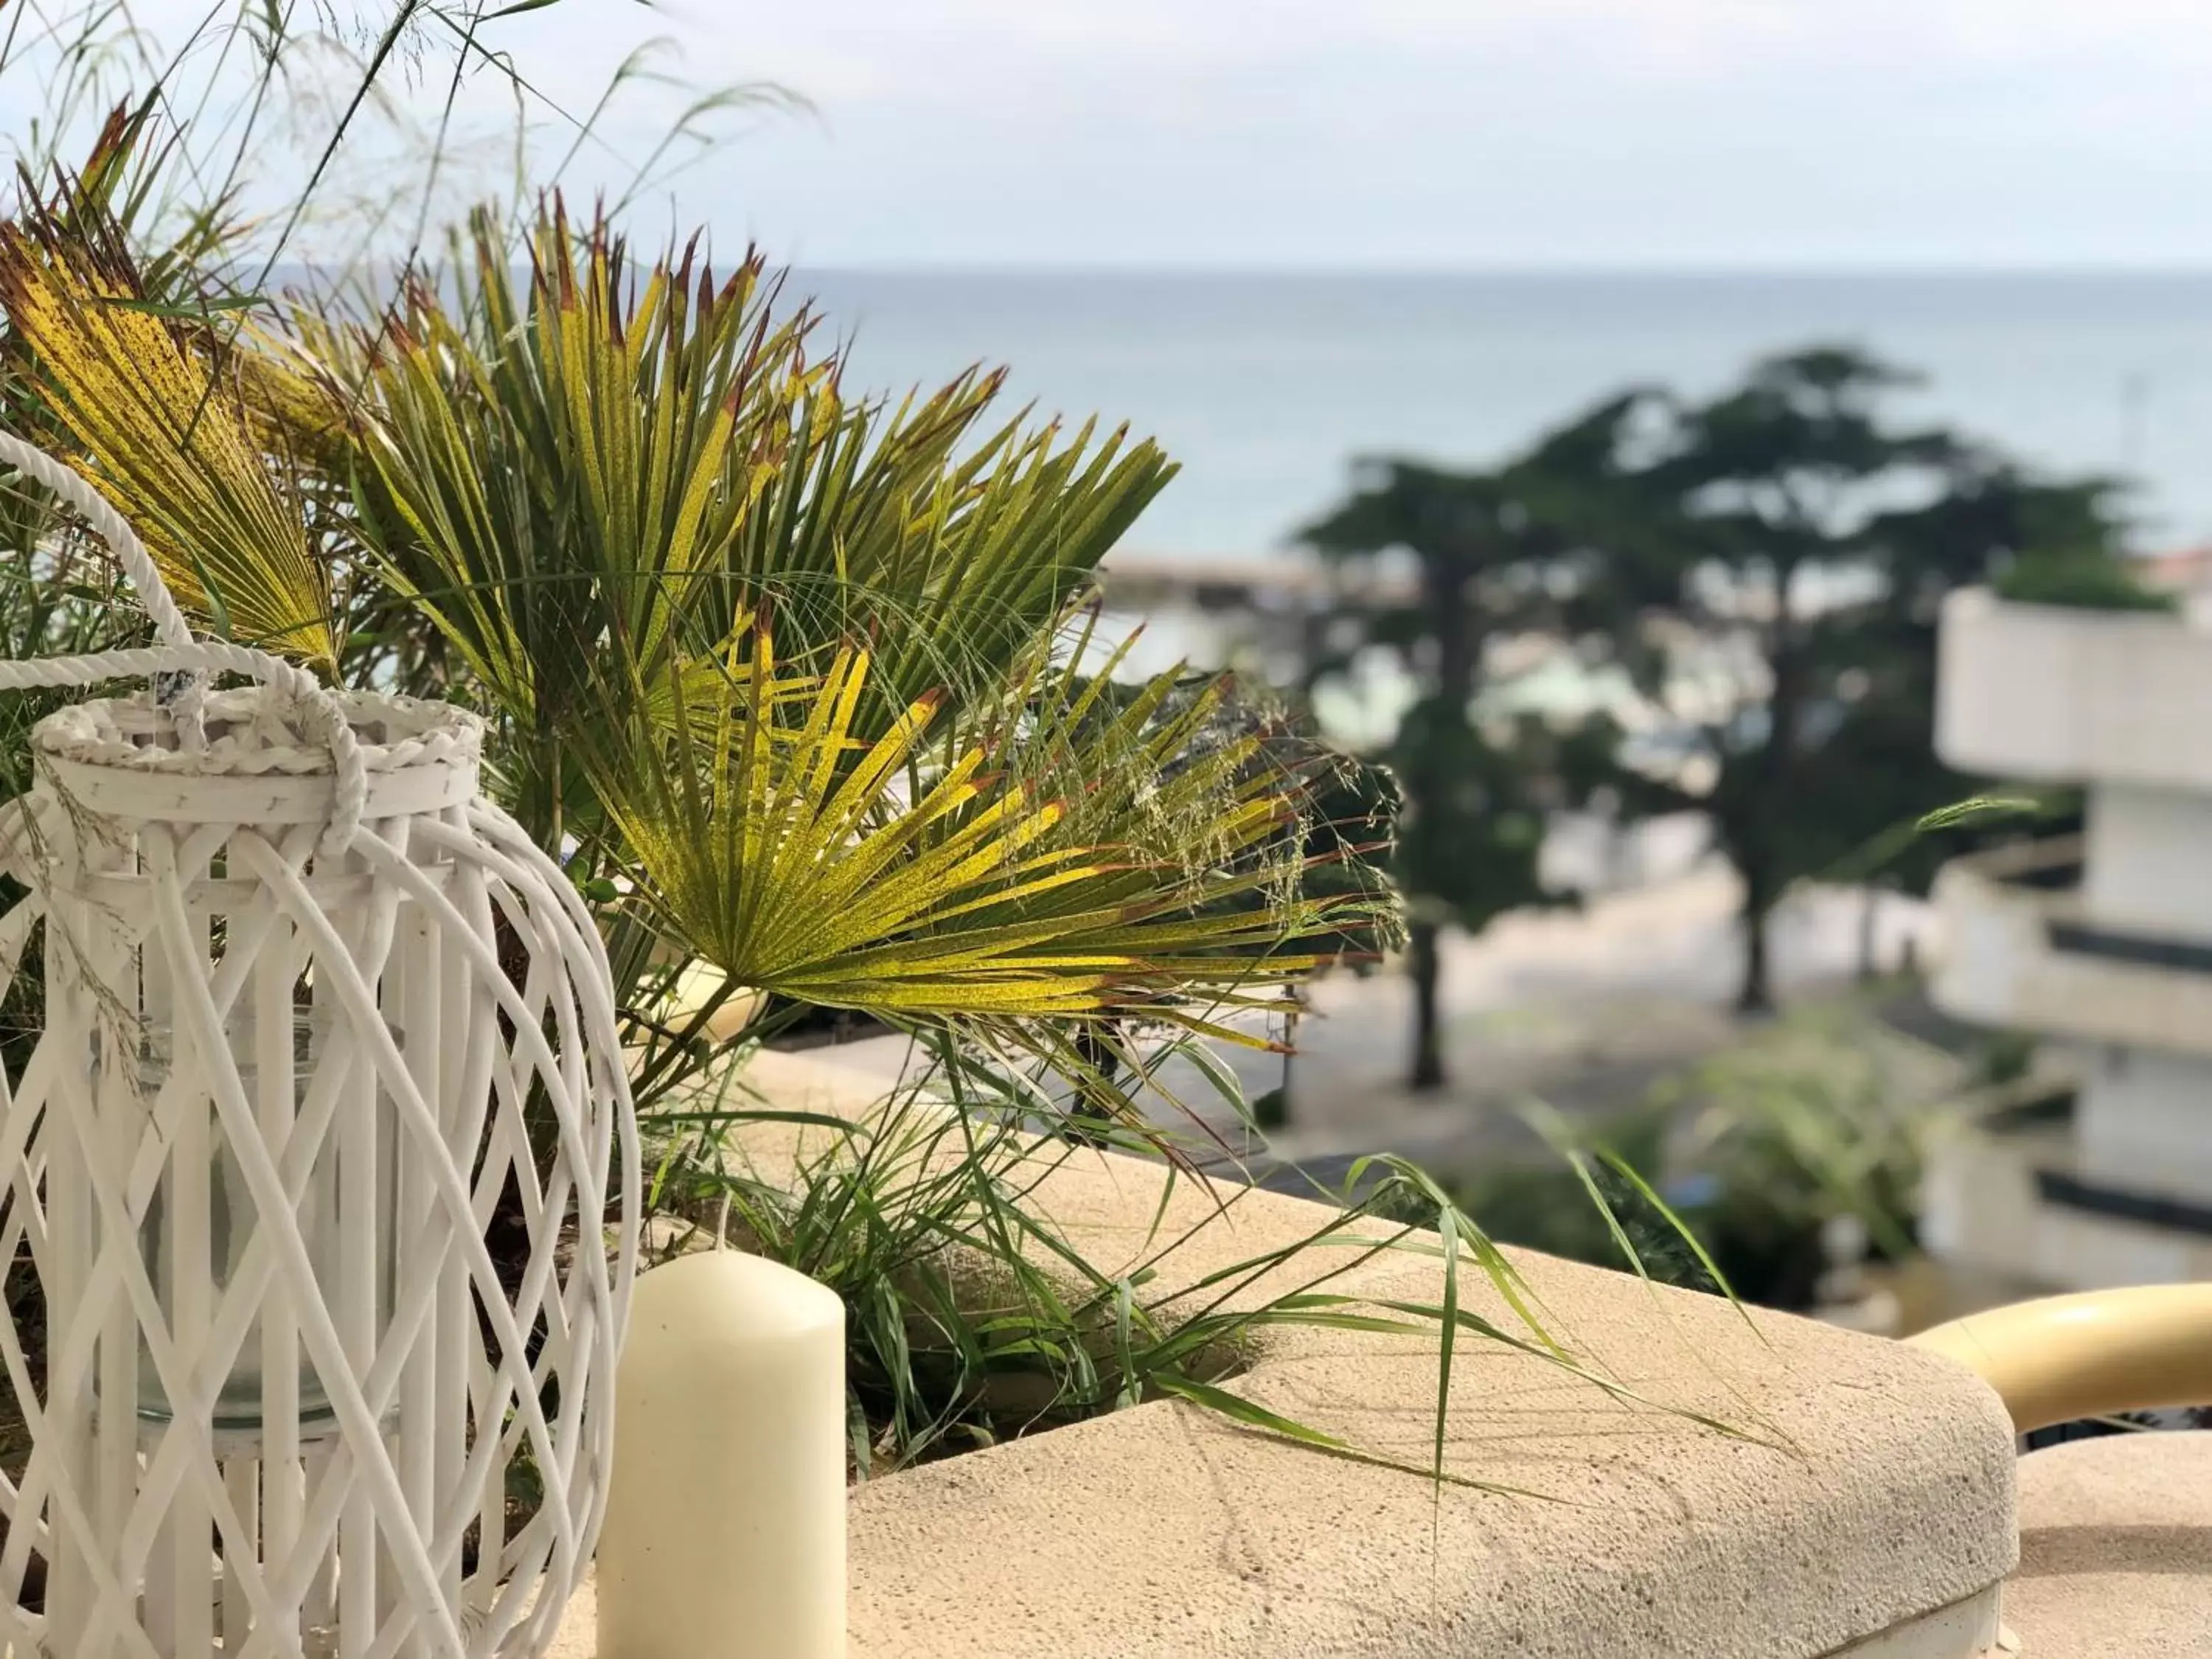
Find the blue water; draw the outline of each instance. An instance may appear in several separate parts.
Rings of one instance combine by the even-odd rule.
[[[1131,552],[1254,555],[1279,544],[1342,489],[1351,457],[1392,452],[1471,464],[1495,459],[1584,404],[1632,381],[1656,381],[1692,394],[1717,390],[1758,354],[1819,341],[1857,343],[1928,375],[1926,386],[1897,400],[1900,421],[1955,422],[2044,469],[2133,475],[2142,545],[2157,550],[2212,540],[2212,275],[1692,276],[1194,276],[803,272],[792,286],[818,295],[837,334],[851,337],[851,384],[888,388],[939,380],[976,361],[1009,365],[1012,394],[1049,410],[1102,414],[1158,437],[1184,470],[1127,543]]]

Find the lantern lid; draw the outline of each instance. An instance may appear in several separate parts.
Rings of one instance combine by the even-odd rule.
[[[185,745],[170,710],[148,694],[90,701],[60,709],[36,723],[30,741],[41,767],[77,805],[100,817],[200,822],[308,823],[330,817],[335,793],[334,761],[328,744],[307,734],[298,703],[275,688],[258,685],[211,693],[204,698],[204,746]],[[364,817],[386,817],[440,811],[465,804],[477,794],[483,723],[478,716],[445,702],[342,690],[331,695],[358,741],[368,782]]]

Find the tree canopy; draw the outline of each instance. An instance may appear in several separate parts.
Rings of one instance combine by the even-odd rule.
[[[1411,675],[1414,698],[1388,749],[1407,797],[1395,871],[1409,897],[1418,1017],[1414,1083],[1443,1080],[1436,1022],[1437,929],[1479,929],[1500,912],[1543,899],[1535,866],[1546,815],[1610,783],[1630,814],[1698,810],[1742,879],[1743,1007],[1771,1006],[1765,920],[1792,883],[1848,865],[1865,847],[1974,789],[1940,763],[1931,746],[1937,624],[1943,597],[1962,585],[2032,576],[2041,586],[2108,604],[2145,602],[2122,562],[2118,485],[2108,478],[2048,479],[1958,432],[1904,417],[1915,375],[1855,348],[1821,344],[1756,362],[1740,382],[1702,400],[1639,386],[1604,399],[1494,469],[1460,471],[1398,459],[1364,465],[1352,495],[1302,538],[1333,565],[1408,561],[1419,580],[1406,603],[1352,602],[1331,623],[1314,672],[1337,675],[1363,650],[1387,649]],[[1650,740],[1630,750],[1601,712],[1574,723],[1484,718],[1502,644],[1534,634],[1587,672],[1602,666],[1628,682]],[[1942,849],[1928,842],[1892,852],[1886,876],[1907,887],[1925,884]]]
[[[1887,831],[1972,792],[1936,757],[1932,743],[1936,633],[1942,599],[1957,586],[1988,580],[2025,560],[2064,558],[2070,568],[2118,571],[2122,526],[2112,480],[2039,478],[1997,452],[1946,428],[1905,425],[1892,411],[1916,377],[1856,349],[1822,345],[1757,362],[1741,384],[1702,403],[1649,398],[1613,407],[1614,465],[1591,480],[1617,603],[1602,624],[1620,659],[1678,728],[1684,763],[1671,777],[1642,776],[1638,794],[1645,805],[1702,807],[1743,882],[1744,973],[1740,1001],[1748,1010],[1771,1005],[1765,921],[1790,884],[1832,866]],[[1923,880],[1933,865],[1907,859],[1898,873]],[[1702,698],[1682,693],[1692,675],[1705,684]]]

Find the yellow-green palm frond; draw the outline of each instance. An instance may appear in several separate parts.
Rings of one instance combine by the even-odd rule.
[[[453,245],[448,284],[412,283],[387,325],[375,334],[319,318],[300,319],[299,332],[358,398],[359,530],[382,574],[416,599],[501,709],[539,739],[604,713],[595,659],[613,643],[642,664],[671,652],[710,657],[750,609],[747,596],[721,577],[721,554],[757,489],[750,479],[789,442],[790,411],[823,392],[823,373],[805,362],[805,317],[770,318],[763,265],[751,258],[718,279],[693,249],[640,273],[605,225],[578,232],[554,203],[537,222],[519,275],[505,225],[483,214]]]
[[[12,347],[27,356],[37,392],[80,452],[72,459],[139,532],[179,599],[220,634],[331,669],[337,660],[327,582],[310,549],[298,504],[279,486],[251,417],[234,356],[180,339],[177,322],[148,303],[118,240],[35,219],[0,233],[0,307],[5,307]]]
[[[415,285],[380,333],[304,318],[296,327],[359,395],[362,532],[388,577],[415,596],[504,708],[538,733],[602,711],[596,658],[617,643],[654,680],[656,653],[709,658],[744,614],[770,614],[793,658],[866,640],[875,660],[855,728],[881,733],[924,691],[958,705],[1000,694],[1024,657],[1087,589],[1096,565],[1172,471],[1154,445],[994,418],[998,378],[975,374],[896,404],[848,396],[835,355],[816,355],[809,311],[780,302],[778,282],[756,258],[717,280],[693,246],[638,262],[604,224],[572,225],[555,198],[522,239],[526,270],[504,224],[481,215],[453,248],[447,283]]]
[[[938,742],[943,699],[917,698],[884,732],[863,738],[855,728],[872,667],[867,651],[842,647],[799,696],[757,697],[760,682],[793,683],[757,629],[749,655],[707,690],[694,678],[672,681],[669,695],[686,713],[656,731],[599,729],[576,746],[659,928],[743,985],[805,1002],[896,1015],[1008,1021],[1128,1017],[1196,1024],[1318,966],[1328,954],[1313,947],[1336,927],[1328,905],[1307,900],[1265,850],[1281,844],[1290,804],[1232,748],[1151,784],[1171,811],[1204,805],[1206,858],[1133,842],[1068,836],[1064,827],[1085,816],[980,744]]]
[[[260,327],[250,325],[240,331],[238,346],[222,361],[238,388],[240,407],[259,447],[266,453],[295,458],[325,477],[342,477],[349,456],[350,410],[344,394],[297,343]]]

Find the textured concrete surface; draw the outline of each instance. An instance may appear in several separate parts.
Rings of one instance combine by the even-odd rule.
[[[1755,1336],[1723,1304],[1647,1291],[1613,1275],[1531,1258],[1525,1264],[1555,1326],[1653,1405],[1619,1401],[1539,1358],[1470,1340],[1456,1358],[1445,1455],[1453,1476],[1519,1490],[1478,1492],[1287,1444],[1164,1402],[897,1477],[860,1492],[853,1505],[853,1652],[857,1656],[1078,1654],[1109,1659],[1202,1656],[1692,1656],[1706,1659],[1784,1659],[1823,1654],[1975,1594],[2012,1562],[2011,1439],[1995,1400],[1962,1374],[1894,1346],[1775,1317]],[[1432,1343],[1358,1334],[1282,1332],[1237,1388],[1252,1399],[1382,1456],[1419,1465],[1431,1455],[1437,1364]],[[1363,1284],[1376,1297],[1433,1298],[1437,1273],[1422,1266]],[[1707,1413],[1741,1431],[1735,1437],[1669,1415],[1667,1406]],[[1490,1296],[1471,1304],[1502,1323],[1512,1317]]]
[[[1426,1468],[1434,1452],[1439,1368],[1437,1336],[1272,1328],[1252,1342],[1237,1392],[1343,1441],[1357,1456],[1296,1445],[1166,1401],[877,1481],[851,1498],[852,1659],[1182,1659],[1266,1654],[1271,1659],[1674,1656],[1698,1659],[1812,1659],[1977,1599],[2014,1565],[2013,1439],[1996,1399],[1966,1373],[1915,1350],[1779,1316],[1742,1316],[1725,1304],[1537,1256],[1518,1258],[1547,1326],[1614,1390],[1471,1332],[1457,1346],[1444,1441],[1446,1468],[1455,1485],[1361,1458]],[[1170,1250],[1153,1294],[1326,1227],[1330,1212],[1278,1194],[1180,1181],[1163,1217],[1158,1167],[1085,1152],[1044,1173],[1037,1194],[1074,1243],[1108,1267],[1146,1257],[1224,1205],[1226,1220]],[[1331,1284],[1368,1302],[1435,1304],[1443,1291],[1441,1261],[1401,1249],[1363,1261]],[[785,1104],[860,1110],[865,1088],[787,1059],[754,1078]],[[1526,1337],[1512,1309],[1469,1268],[1462,1276],[1467,1311]],[[589,1597],[572,1610],[561,1659],[591,1654]],[[1312,1277],[1357,1255],[1330,1247],[1290,1270]],[[770,1132],[750,1149],[763,1164],[790,1152]]]
[[[2194,1659],[2212,1656],[2212,1431],[2111,1436],[2071,1443],[2030,1455],[2020,1468],[2021,1562],[2005,1592],[2005,1620],[2021,1639],[2022,1659]]]

